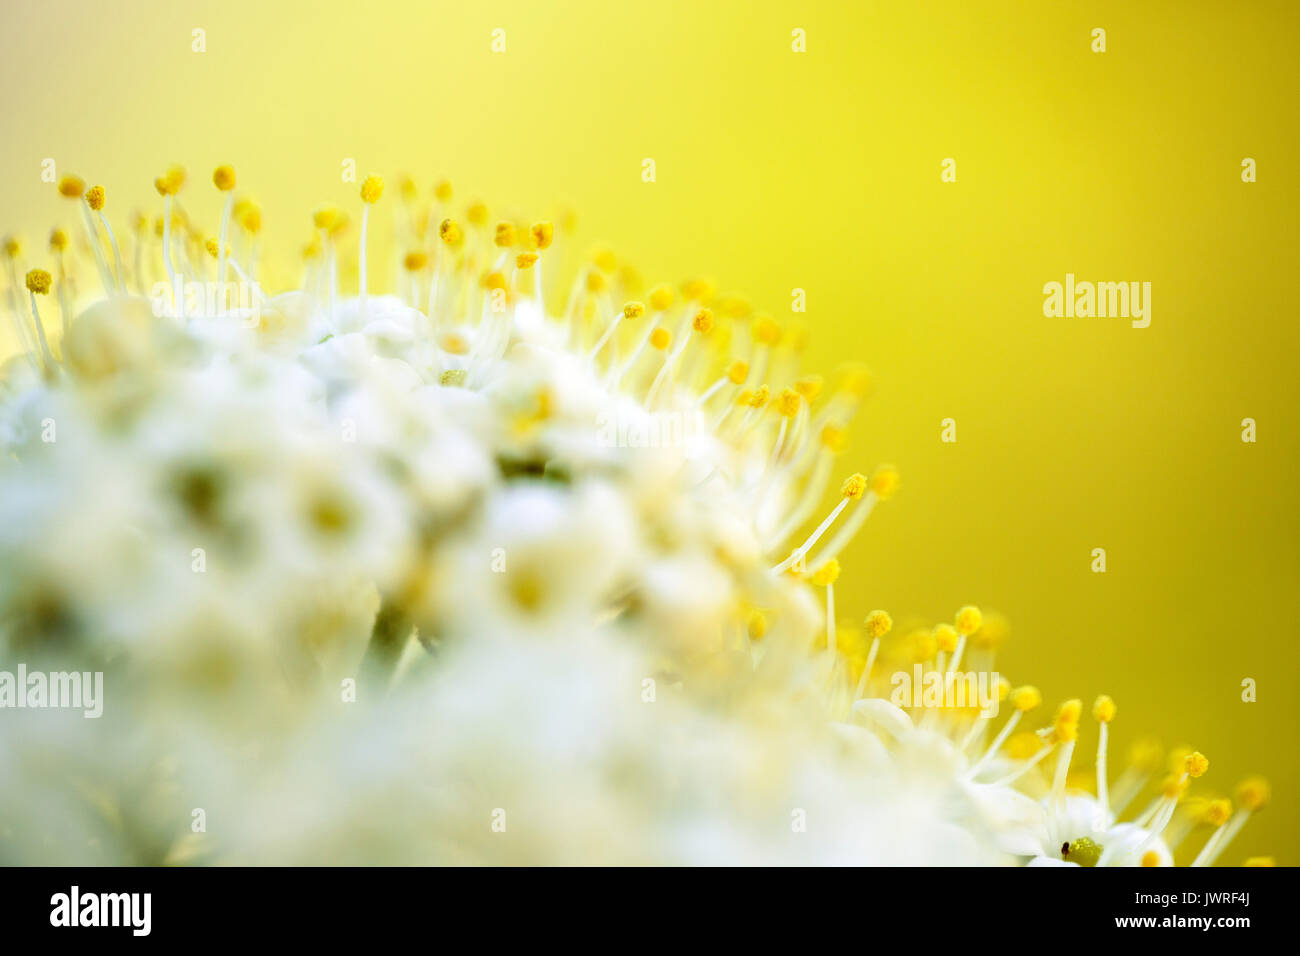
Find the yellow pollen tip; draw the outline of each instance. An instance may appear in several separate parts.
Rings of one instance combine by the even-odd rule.
[[[935,627],[933,634],[938,649],[949,654],[955,650],[958,642],[958,630],[952,626],[947,624],[941,624]]]
[[[1238,786],[1235,793],[1238,803],[1246,809],[1253,812],[1261,808],[1268,803],[1271,797],[1271,788],[1266,778],[1255,776],[1243,780]]]
[[[701,334],[707,334],[712,331],[714,324],[714,313],[709,308],[703,308],[696,313],[693,319],[692,326],[695,331]]]
[[[183,166],[175,165],[167,170],[163,178],[168,188],[169,192],[173,195],[177,194],[183,186],[186,180],[186,172]]]
[[[900,481],[898,472],[892,466],[884,465],[876,469],[871,478],[871,489],[880,500],[888,500],[896,491]]]
[[[1106,695],[1100,695],[1096,699],[1093,705],[1092,712],[1093,717],[1100,723],[1107,723],[1111,722],[1116,714],[1117,708],[1112,698]]]
[[[758,409],[764,407],[768,402],[770,395],[770,388],[765,384],[757,389],[749,393],[747,404],[754,409]]]
[[[671,333],[667,330],[661,327],[657,327],[652,332],[649,340],[652,347],[661,351],[667,349],[671,342]]]
[[[472,225],[479,226],[485,225],[489,216],[489,212],[486,204],[481,201],[475,201],[466,209],[466,218]]]
[[[781,339],[781,329],[778,323],[768,315],[760,315],[755,317],[752,330],[753,337],[759,343],[770,346],[775,346]]]
[[[219,165],[214,170],[212,176],[213,183],[217,189],[224,192],[228,192],[234,189],[236,184],[236,180],[235,173],[232,166],[228,165]]]
[[[409,272],[417,272],[422,270],[426,267],[428,260],[427,254],[422,251],[417,250],[406,253],[403,260],[404,269]]]
[[[205,249],[212,258],[218,258],[219,246],[218,239],[210,238],[205,241],[204,245]]]
[[[811,580],[814,585],[824,587],[828,586],[836,581],[840,573],[840,567],[839,562],[835,559],[831,559],[823,565],[811,576]]]
[[[545,250],[552,244],[554,237],[554,228],[553,223],[547,221],[534,224],[531,229],[531,233],[536,245],[539,250]]]
[[[1208,769],[1209,763],[1208,759],[1202,754],[1194,751],[1186,757],[1185,765],[1186,771],[1191,778],[1198,778],[1204,774]]]
[[[484,287],[490,290],[504,290],[508,288],[506,277],[502,273],[494,271],[486,275],[484,279]]]
[[[337,220],[339,215],[339,210],[335,207],[324,207],[313,212],[313,220],[314,226],[318,229],[329,230],[333,227]]]
[[[368,176],[361,185],[360,190],[361,199],[368,204],[374,204],[381,198],[384,188],[384,180],[378,176]]]
[[[958,632],[965,636],[969,636],[979,630],[983,622],[983,618],[979,609],[974,606],[965,606],[958,611],[955,618],[955,625]]]
[[[748,363],[742,360],[737,360],[729,366],[727,375],[729,380],[732,384],[739,385],[743,384],[748,377],[749,371]]]
[[[448,245],[457,245],[461,240],[463,235],[460,226],[453,219],[447,218],[442,221],[439,226],[439,234],[441,239]]]
[[[1170,774],[1163,779],[1161,786],[1161,790],[1165,797],[1172,799],[1176,798],[1187,788],[1187,781],[1177,774]]]
[[[1219,827],[1226,823],[1232,814],[1232,804],[1227,798],[1221,798],[1209,801],[1201,815],[1201,821],[1210,826]]]
[[[750,638],[755,641],[761,640],[767,632],[768,628],[768,623],[765,615],[760,610],[753,610],[750,614],[747,621],[747,631]]]
[[[453,194],[452,187],[449,181],[442,180],[434,185],[434,196],[441,202],[446,202],[450,200]]]
[[[794,387],[805,400],[811,404],[821,392],[824,383],[820,377],[815,375],[802,377],[795,383]]]
[[[1042,701],[1042,696],[1038,688],[1032,685],[1024,685],[1012,690],[1009,698],[1013,706],[1022,712],[1028,712],[1038,707]]]
[[[1143,855],[1141,862],[1142,867],[1152,868],[1160,866],[1160,861],[1158,853],[1154,850],[1148,850]]]
[[[843,481],[840,492],[842,497],[855,500],[861,498],[866,491],[868,482],[865,476],[860,473],[854,473]]]
[[[637,302],[628,302],[623,306],[622,313],[625,318],[631,320],[642,317],[645,313],[645,307],[643,303]]]
[[[500,248],[508,248],[516,245],[516,230],[514,224],[507,222],[500,222],[495,226],[494,241],[494,245]]]
[[[48,294],[52,283],[52,277],[50,273],[41,269],[34,269],[27,272],[25,283],[28,290],[33,293],[43,295]]]
[[[781,393],[777,401],[777,408],[779,413],[786,418],[791,418],[797,414],[801,406],[802,399],[799,393],[793,388],[786,388]]]
[[[85,200],[92,210],[100,211],[104,208],[106,196],[104,188],[99,185],[95,185],[88,190],[85,194]]]
[[[864,624],[867,635],[873,639],[882,637],[888,633],[892,627],[892,619],[888,613],[882,610],[874,610],[867,615]]]
[[[58,191],[62,197],[75,199],[81,197],[85,190],[85,182],[78,177],[74,176],[65,176],[58,183]]]
[[[523,252],[516,255],[516,266],[520,269],[528,269],[535,265],[538,259],[537,253],[533,252]]]
[[[49,244],[51,249],[55,251],[62,251],[66,249],[68,244],[68,236],[62,229],[56,228],[50,234]]]
[[[828,424],[823,427],[820,436],[821,445],[833,453],[840,453],[847,444],[847,431],[840,425]]]
[[[585,282],[586,289],[591,293],[598,293],[605,290],[607,284],[604,276],[600,271],[592,269],[587,271]]]
[[[663,311],[671,307],[675,299],[675,294],[671,287],[664,285],[660,285],[652,290],[649,297],[651,307],[656,311]]]

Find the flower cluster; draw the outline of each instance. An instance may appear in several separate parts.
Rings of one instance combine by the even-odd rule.
[[[999,728],[972,706],[930,710],[891,703],[889,674],[903,666],[946,677],[966,664],[990,671],[1006,625],[970,606],[936,628],[898,634],[883,611],[854,628],[837,621],[833,596],[844,548],[899,483],[891,466],[835,478],[848,424],[869,383],[855,365],[829,383],[798,368],[803,334],[698,281],[647,289],[606,250],[584,259],[567,291],[556,288],[565,229],[490,217],[479,202],[457,217],[445,182],[424,198],[409,180],[400,184],[395,295],[368,289],[366,231],[385,184],[371,176],[360,187],[356,296],[342,294],[352,227],[345,209],[317,209],[298,287],[269,292],[260,276],[261,209],[237,193],[235,170],[220,165],[211,177],[223,204],[216,236],[205,235],[180,200],[186,176],[177,168],[156,179],[163,216],[134,219],[124,248],[105,217],[106,190],[69,178],[59,185],[83,219],[79,247],[58,229],[49,242],[53,269],[21,272],[22,244],[9,241],[10,311],[22,349],[4,365],[0,410],[0,660],[106,674],[104,717],[93,722],[42,709],[0,711],[0,859],[11,862],[561,862],[1170,865],[1178,843],[1199,826],[1210,834],[1195,862],[1212,863],[1268,793],[1262,781],[1247,782],[1237,803],[1181,799],[1208,762],[1187,751],[1146,808],[1120,821],[1154,778],[1160,755],[1142,752],[1109,788],[1106,733],[1116,707],[1099,698],[1095,796],[1069,777],[1083,705],[1067,700],[1046,728],[1021,728],[1042,701],[1033,687],[996,687],[1012,711]],[[101,296],[84,289],[84,263],[98,273]]]

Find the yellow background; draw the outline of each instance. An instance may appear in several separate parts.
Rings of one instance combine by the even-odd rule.
[[[43,157],[108,188],[110,213],[159,204],[150,181],[170,161],[190,168],[189,211],[215,223],[219,199],[203,182],[213,164],[229,161],[262,205],[270,250],[289,261],[308,234],[308,210],[323,201],[354,204],[356,186],[340,183],[340,160],[354,156],[361,172],[414,173],[423,189],[447,175],[460,191],[527,214],[564,199],[578,211],[581,242],[606,241],[653,281],[707,273],[780,317],[796,286],[807,290],[813,367],[861,356],[876,373],[876,393],[855,428],[846,468],[896,462],[905,484],[848,554],[838,602],[854,617],[876,606],[938,620],[966,601],[1004,610],[1015,627],[1000,667],[1013,681],[1038,683],[1049,701],[1108,692],[1118,701],[1117,751],[1142,731],[1202,749],[1214,764],[1204,783],[1226,788],[1251,770],[1271,776],[1277,801],[1245,830],[1224,862],[1263,852],[1296,863],[1297,602],[1300,541],[1296,278],[1300,5],[1294,3],[850,2],[404,3],[131,2],[116,4],[7,0],[0,20],[1,230],[24,232],[38,262],[50,224],[78,225],[39,172]],[[1041,286],[1070,272],[1082,279],[1151,281],[1154,321],[1143,331],[1120,319],[1044,319]],[[1107,549],[1108,573],[1090,573],[1092,548]],[[1258,443],[1240,441],[1242,418],[1258,420]],[[944,417],[957,420],[958,443],[939,442]],[[1106,28],[1108,52],[1090,52],[1092,28]],[[956,159],[958,182],[940,183],[942,158]],[[1258,183],[1241,182],[1240,161],[1257,159]],[[192,28],[206,29],[207,53],[191,53]],[[1258,702],[1240,701],[1244,677],[1258,681]],[[642,158],[657,161],[657,183],[641,182]],[[807,30],[807,53],[791,52],[793,28]],[[490,52],[491,30],[506,30],[506,53]],[[383,233],[392,205],[379,207],[375,234]]]

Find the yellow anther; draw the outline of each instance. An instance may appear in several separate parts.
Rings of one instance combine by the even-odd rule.
[[[106,196],[104,188],[99,185],[94,185],[85,193],[85,200],[92,210],[100,211],[104,208]]]
[[[1232,814],[1232,802],[1225,798],[1210,800],[1200,815],[1200,821],[1210,826],[1219,827],[1226,823]]]
[[[403,175],[399,180],[399,195],[402,200],[407,203],[414,202],[418,197],[418,188],[413,178],[408,175]]]
[[[379,176],[367,176],[361,185],[360,190],[360,195],[363,201],[368,204],[374,204],[381,198],[384,187],[384,180]]]
[[[78,177],[69,175],[60,179],[57,188],[62,197],[75,199],[80,198],[83,194],[86,188],[83,180]]]
[[[1258,776],[1253,776],[1242,781],[1236,789],[1235,794],[1238,803],[1247,810],[1255,811],[1267,804],[1271,797],[1271,787],[1265,778]]]
[[[663,311],[671,307],[675,299],[675,294],[671,287],[664,285],[659,285],[652,290],[649,296],[651,308],[657,311]]]
[[[59,228],[54,228],[50,234],[49,243],[51,250],[60,252],[66,249],[68,244],[68,237],[65,231]]]
[[[339,217],[339,211],[337,207],[327,206],[316,210],[313,214],[313,223],[316,228],[328,231],[332,228]]]
[[[228,192],[234,189],[236,184],[236,180],[235,173],[232,166],[228,165],[219,165],[214,170],[212,176],[213,182],[217,189],[224,192]]]
[[[639,302],[628,302],[623,305],[622,313],[625,319],[633,320],[639,318],[645,314],[645,307],[643,303]]]
[[[248,232],[254,235],[260,232],[262,224],[261,208],[257,203],[250,200],[245,200],[236,204],[235,217],[237,222]]]
[[[508,288],[506,277],[500,272],[494,271],[485,275],[483,283],[485,288],[489,290],[504,290]]]
[[[452,331],[444,334],[441,339],[441,348],[448,353],[458,355],[464,355],[469,352],[470,344],[466,338],[459,333]]]
[[[173,195],[177,194],[183,186],[186,180],[187,176],[185,169],[179,165],[172,165],[166,172],[163,178],[166,184],[168,192]]]
[[[863,397],[870,391],[871,379],[869,372],[861,365],[850,365],[843,371],[843,378],[840,386],[843,391],[859,399]]]
[[[1009,698],[1013,706],[1022,712],[1028,712],[1038,707],[1042,701],[1041,692],[1034,685],[1023,685],[1012,690]]]
[[[855,500],[861,498],[865,492],[868,484],[866,477],[860,473],[854,473],[843,481],[840,491],[842,497]]]
[[[350,219],[346,212],[338,210],[333,222],[329,228],[328,233],[331,238],[335,238],[341,236],[347,229],[350,223]]]
[[[1160,764],[1164,753],[1159,741],[1151,737],[1141,737],[1130,746],[1128,753],[1128,761],[1136,769],[1149,772],[1155,770]]]
[[[1143,855],[1141,861],[1142,867],[1152,868],[1160,866],[1160,861],[1159,854],[1154,850],[1147,850]]]
[[[747,629],[749,637],[753,640],[757,641],[762,639],[768,631],[768,622],[765,615],[760,611],[756,609],[750,612],[747,622]]]
[[[1108,723],[1112,721],[1116,713],[1117,708],[1112,698],[1106,695],[1100,695],[1096,699],[1093,705],[1092,712],[1094,719],[1101,723]]]
[[[715,292],[714,284],[707,279],[697,278],[686,281],[682,287],[684,300],[706,303],[711,300]]]
[[[552,223],[548,221],[543,221],[533,225],[531,229],[531,234],[538,250],[545,250],[552,244],[554,237],[554,227]]]
[[[453,192],[451,183],[448,180],[444,179],[439,181],[435,184],[433,189],[434,195],[439,202],[447,202],[452,198]]]
[[[780,394],[776,402],[778,413],[787,418],[791,418],[798,414],[802,401],[800,394],[792,388],[786,388]]]
[[[771,316],[764,314],[756,315],[753,321],[752,332],[755,341],[768,346],[775,346],[781,339],[781,329],[779,325]]]
[[[769,400],[770,396],[770,388],[765,384],[753,391],[750,395],[748,403],[751,408],[758,409],[763,408]]]
[[[25,283],[28,290],[33,293],[43,295],[48,294],[52,283],[52,277],[50,273],[41,269],[34,269],[27,272]]]
[[[728,379],[732,384],[739,385],[743,384],[748,377],[749,369],[748,363],[742,360],[736,360],[728,368],[727,375]]]
[[[454,219],[446,218],[439,224],[439,235],[443,242],[450,246],[458,245],[464,236],[458,223]]]
[[[824,383],[820,376],[812,375],[802,377],[795,383],[794,387],[804,399],[810,403],[814,402],[821,391]]]
[[[999,647],[1005,640],[1009,633],[1010,627],[1006,617],[1000,614],[992,612],[985,614],[983,625],[972,638],[974,646],[981,649],[993,649]]]
[[[847,444],[847,432],[843,427],[833,423],[829,423],[823,427],[820,436],[821,445],[833,453],[840,453]]]
[[[661,327],[656,327],[651,333],[649,341],[651,346],[656,349],[662,351],[667,349],[671,343],[672,336],[669,331]]]
[[[508,248],[516,245],[516,229],[513,223],[507,222],[498,222],[495,228],[494,239],[494,243],[497,247],[504,248]]]
[[[696,312],[692,322],[692,326],[695,331],[701,334],[708,334],[714,327],[714,314],[711,309],[703,308]]]
[[[840,567],[839,562],[835,559],[831,559],[820,567],[817,571],[813,573],[811,580],[814,585],[824,587],[828,586],[836,581],[840,573]]]
[[[1006,747],[1008,756],[1015,760],[1027,760],[1035,756],[1044,746],[1043,742],[1035,732],[1022,732],[1013,735],[1007,742]]]
[[[208,254],[213,258],[218,258],[219,248],[219,243],[217,239],[213,238],[207,238],[204,243],[204,247]]]
[[[599,271],[595,269],[590,269],[586,272],[585,281],[586,290],[590,293],[599,293],[605,290],[607,283],[603,274]]]
[[[1186,757],[1185,768],[1188,775],[1193,778],[1197,778],[1201,776],[1208,770],[1209,764],[1208,760],[1203,754],[1194,751]]]
[[[516,255],[516,267],[520,269],[528,269],[534,266],[538,259],[537,253],[533,252],[523,252]]]
[[[313,235],[312,239],[302,247],[302,255],[304,259],[313,259],[320,255],[321,251],[321,245],[319,236]]]
[[[613,274],[617,269],[617,260],[612,251],[606,248],[600,248],[592,252],[591,257],[593,263],[604,272],[608,274]]]
[[[1004,677],[999,677],[997,693],[999,702],[1007,701],[1012,689],[1010,682]]]
[[[403,266],[409,272],[417,272],[422,270],[427,266],[428,260],[427,253],[417,250],[406,253],[403,260]]]
[[[880,500],[888,500],[896,491],[899,484],[899,474],[892,466],[884,465],[879,467],[873,472],[870,483],[871,489]]]
[[[965,606],[958,611],[955,618],[955,625],[958,632],[965,636],[969,636],[979,630],[983,622],[983,618],[979,609],[974,606]]]
[[[1058,710],[1055,720],[1055,733],[1057,741],[1071,741],[1076,739],[1078,734],[1078,725],[1082,710],[1082,701],[1078,699],[1069,699],[1062,704]]]
[[[933,634],[938,650],[948,653],[953,652],[956,648],[959,636],[956,628],[947,624],[939,624],[934,629]]]
[[[889,632],[892,627],[892,619],[888,613],[882,610],[874,610],[867,615],[864,624],[867,635],[873,639],[882,637]]]
[[[486,224],[489,214],[486,204],[481,201],[475,201],[466,209],[466,218],[473,226],[481,226]]]

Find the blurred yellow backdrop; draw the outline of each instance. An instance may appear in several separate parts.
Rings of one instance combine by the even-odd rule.
[[[1296,791],[1297,641],[1291,620],[1300,573],[1298,320],[1292,288],[1298,244],[1296,108],[1300,6],[1292,2],[744,2],[552,3],[134,1],[112,9],[82,0],[6,0],[0,33],[2,230],[25,234],[36,265],[50,224],[77,225],[39,170],[44,157],[109,189],[110,211],[157,207],[151,177],[177,161],[199,178],[226,161],[263,205],[269,255],[293,262],[315,204],[354,202],[356,186],[340,182],[340,161],[355,157],[360,172],[413,173],[423,189],[445,175],[459,191],[523,213],[547,211],[560,199],[578,211],[580,243],[607,242],[653,281],[707,273],[780,317],[796,287],[807,291],[810,365],[827,368],[856,355],[875,371],[876,392],[854,429],[846,468],[897,463],[905,484],[847,556],[840,603],[854,617],[874,607],[939,620],[967,601],[1003,610],[1014,625],[1000,668],[1012,680],[1038,683],[1049,701],[1108,692],[1118,701],[1117,746],[1147,731],[1211,756],[1211,781],[1225,790],[1248,771],[1270,775],[1278,801],[1244,831],[1224,862],[1264,853],[1300,861],[1300,833],[1287,806]],[[1043,317],[1043,284],[1069,272],[1081,279],[1152,282],[1152,325],[1140,330],[1121,319]],[[215,222],[219,198],[196,188],[186,200],[193,213]],[[1106,548],[1107,573],[1091,573],[1092,548]],[[1242,158],[1257,160],[1258,182],[1242,183]],[[1241,420],[1257,420],[1258,442],[1241,442]],[[940,442],[942,419],[956,420],[957,443]],[[1242,702],[1242,679],[1258,681],[1258,702]],[[955,159],[957,182],[941,183],[941,161]],[[1092,53],[1092,29],[1105,28],[1107,51]],[[191,52],[193,29],[206,31],[206,53]],[[641,181],[644,158],[655,159],[657,182]],[[806,30],[806,53],[792,51],[792,30]],[[379,207],[374,233],[383,234],[392,205]],[[492,30],[504,30],[505,52],[492,52]]]

